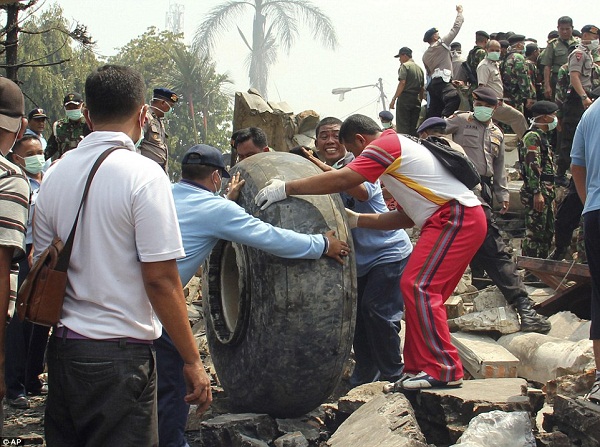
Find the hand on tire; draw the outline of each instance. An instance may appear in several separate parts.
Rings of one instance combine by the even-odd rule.
[[[349,229],[353,229],[358,227],[358,222],[359,214],[347,208],[345,208],[348,224]]]
[[[274,203],[284,200],[287,196],[285,188],[285,182],[279,179],[272,179],[266,183],[266,186],[260,190],[257,194],[255,198],[255,204],[261,207],[260,210],[265,210],[269,206]]]
[[[344,257],[348,256],[350,252],[350,248],[347,243],[336,238],[334,230],[329,230],[325,235],[329,242],[329,246],[326,255],[334,259],[341,264],[345,263],[344,262]]]

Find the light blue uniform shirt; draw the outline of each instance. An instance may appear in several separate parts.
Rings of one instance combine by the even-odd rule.
[[[280,257],[306,259],[317,259],[322,256],[325,246],[324,235],[305,235],[289,230],[275,227],[252,216],[236,203],[214,194],[198,185],[183,181],[174,185],[172,190],[186,257],[177,260],[181,282],[185,285],[193,277],[200,265],[204,262],[219,239],[231,241],[260,249]]]
[[[600,100],[597,100],[586,110],[581,119],[577,128],[574,138],[571,151],[572,165],[582,166],[586,168],[586,189],[587,193],[583,213],[600,209]]]

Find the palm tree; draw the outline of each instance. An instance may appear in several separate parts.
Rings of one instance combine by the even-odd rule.
[[[338,43],[336,34],[330,19],[316,6],[307,0],[229,0],[213,8],[198,28],[194,40],[194,47],[198,52],[209,54],[213,50],[216,39],[222,31],[230,29],[231,22],[249,7],[254,8],[253,30],[251,44],[237,25],[238,31],[250,53],[246,60],[249,70],[250,87],[257,89],[263,96],[267,96],[267,84],[269,68],[276,62],[279,45],[288,53],[298,37],[298,26],[300,20],[309,25],[315,36],[325,46],[334,50]]]

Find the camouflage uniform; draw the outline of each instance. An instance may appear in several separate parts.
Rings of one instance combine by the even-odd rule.
[[[65,118],[56,121],[53,125],[52,130],[52,134],[48,141],[45,152],[45,158],[48,159],[52,158],[55,159],[59,158],[66,152],[77,147],[80,141],[91,132],[83,117],[78,120],[72,120]]]
[[[486,58],[487,53],[485,49],[476,45],[468,54],[466,61],[475,77],[477,77],[477,68],[479,64],[482,60]],[[478,87],[478,82],[475,83],[471,83],[469,87],[468,94],[469,101],[472,109],[472,91]]]
[[[526,66],[528,75],[532,82],[534,90],[534,95],[535,99],[539,100],[544,99],[539,95],[543,95],[542,88],[542,81],[539,72],[537,64],[529,59],[525,59]]]
[[[545,132],[539,129],[535,128],[526,133],[518,146],[523,185],[520,191],[521,201],[526,210],[525,222],[526,234],[522,242],[522,252],[524,256],[547,258],[549,253],[554,233],[554,220],[553,202],[555,197],[554,186],[554,173],[552,148]],[[542,212],[538,212],[533,209],[534,195],[539,192],[543,195],[544,201],[544,208]]]
[[[552,39],[548,42],[547,46],[540,55],[540,62],[542,65],[551,67],[551,77],[550,82],[551,86],[554,90],[554,94],[556,94],[556,85],[558,78],[558,74],[559,70],[563,64],[567,63],[569,52],[569,48],[577,43],[574,37],[572,37],[566,41],[559,38]]]
[[[559,68],[556,78],[555,93],[554,102],[558,105],[559,109],[556,114],[559,119],[562,118],[562,108],[566,100],[570,83],[570,78],[568,68],[568,64],[566,63]]]
[[[535,89],[531,80],[528,75],[524,57],[521,53],[515,52],[510,52],[500,66],[504,88],[505,97],[511,100],[513,107],[523,113],[524,111],[524,105],[527,99],[535,99]]]
[[[167,172],[168,164],[168,148],[167,143],[168,135],[165,130],[163,119],[158,117],[151,108],[147,113],[147,121],[144,130],[144,138],[139,147],[140,153],[156,162]]]

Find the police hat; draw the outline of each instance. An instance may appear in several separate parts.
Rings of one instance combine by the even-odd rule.
[[[554,113],[558,110],[558,106],[552,101],[543,100],[538,102],[534,103],[530,110],[534,116],[545,115],[549,115]]]
[[[47,116],[44,111],[44,110],[40,108],[38,108],[31,110],[28,114],[28,120],[36,119],[41,118],[47,118]]]
[[[412,56],[412,51],[410,48],[406,47],[402,47],[398,52],[398,54],[393,57],[399,58],[401,55],[405,55],[411,58]]]
[[[394,118],[393,114],[389,111],[385,110],[380,112],[379,113],[379,117],[382,121],[387,122],[391,122]]]
[[[523,35],[519,34],[514,34],[507,38],[510,45],[513,45],[517,43],[525,40],[527,38]]]
[[[179,98],[179,97],[176,93],[169,89],[165,88],[157,88],[153,90],[153,98],[165,100],[174,103],[178,102]]]
[[[417,134],[419,134],[431,128],[437,127],[441,127],[445,129],[447,125],[446,121],[442,118],[438,117],[431,117],[423,121],[423,122],[419,127],[417,130]]]
[[[582,33],[590,33],[598,35],[599,33],[599,28],[593,25],[585,25],[581,30]]]
[[[452,42],[450,46],[451,50],[459,49],[460,50],[462,48],[461,43],[457,42]]]
[[[19,128],[22,122],[22,118],[24,115],[24,98],[21,89],[12,81],[4,77],[0,77],[0,128],[4,129],[10,132],[16,132]]]
[[[196,164],[212,166],[220,169],[224,178],[230,178],[230,174],[226,170],[221,151],[211,146],[204,144],[197,144],[199,145],[192,146],[185,154],[182,160],[182,165],[189,164]]]
[[[498,101],[497,95],[495,91],[489,87],[481,86],[473,91],[473,96],[475,100],[479,100],[484,102],[490,105],[497,105]]]
[[[482,30],[478,31],[476,31],[475,35],[483,37],[487,39],[490,39],[490,35],[486,32]]]
[[[64,97],[63,104],[65,106],[72,103],[78,105],[82,103],[83,101],[82,95],[78,93],[74,92],[68,94]]]
[[[429,43],[430,39],[432,38],[434,34],[438,32],[438,29],[434,27],[426,31],[425,35],[424,33],[423,41],[427,43]]]

